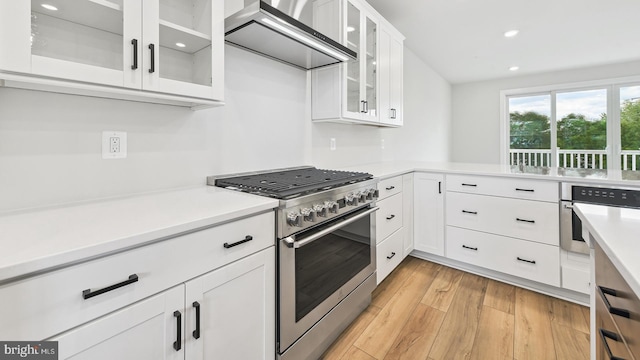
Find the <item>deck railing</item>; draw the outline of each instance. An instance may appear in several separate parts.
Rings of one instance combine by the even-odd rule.
[[[572,150],[558,149],[556,156],[556,167],[576,168],[607,169],[607,150]],[[545,149],[510,149],[510,165],[517,165],[522,164],[532,166],[551,166],[551,150]],[[622,170],[628,170],[637,171],[640,166],[640,150],[622,150],[620,159]]]

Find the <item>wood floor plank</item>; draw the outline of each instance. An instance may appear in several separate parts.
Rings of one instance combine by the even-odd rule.
[[[348,350],[346,354],[342,357],[342,359],[347,360],[375,360],[377,359],[373,357],[355,346],[351,346]]]
[[[510,314],[514,314],[515,304],[515,286],[493,280],[489,280],[484,300],[484,305]]]
[[[584,333],[588,334],[590,330],[582,310],[583,306],[578,305],[570,302],[555,298],[550,298],[551,306],[552,304],[551,320],[558,324],[567,326]]]
[[[589,359],[590,352],[589,335],[585,333],[568,326],[563,325],[553,321],[551,325],[556,353],[558,359],[567,360],[576,360]]]
[[[393,295],[401,288],[404,283],[411,275],[423,260],[421,260],[411,256],[407,256],[377,287],[372,294],[372,305],[382,308],[386,305]]]
[[[585,319],[589,329],[590,329],[590,308],[585,306],[584,306],[582,307],[581,307],[583,314],[583,315]]]
[[[322,356],[322,359],[327,360],[340,360],[349,350],[355,341],[362,333],[371,322],[379,313],[381,309],[375,306],[371,305],[366,309],[365,309],[353,323],[349,326]]]
[[[398,291],[382,309],[378,315],[369,325],[364,331],[362,335],[355,341],[354,345],[377,359],[383,359],[388,350],[390,349],[405,323],[433,280],[434,274],[439,267],[435,264],[421,260],[415,270]]]
[[[513,342],[515,323],[515,319],[514,315],[489,306],[483,306],[478,327],[476,336],[471,353],[470,358],[480,360],[490,359],[494,360],[503,359],[513,359]]]
[[[531,359],[535,360],[542,359],[556,359],[552,334],[550,316],[551,306],[549,297],[520,288],[516,288],[515,323],[514,354],[514,359],[520,360]]]
[[[385,358],[385,360],[398,359],[424,359],[427,357],[444,319],[445,313],[426,305],[419,303],[405,324]]]
[[[475,338],[480,317],[481,309],[487,284],[487,279],[473,274],[465,273],[460,281],[459,286],[449,308],[434,344],[428,356],[436,360],[445,359],[464,359],[468,357],[472,349]]]
[[[444,312],[447,312],[461,280],[464,272],[448,267],[442,267],[421,301],[424,304],[440,310]]]

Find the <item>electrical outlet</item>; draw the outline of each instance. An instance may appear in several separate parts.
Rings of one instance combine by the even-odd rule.
[[[127,157],[127,132],[109,131],[103,131],[102,136],[102,159],[121,159]]]
[[[335,138],[331,138],[330,141],[330,150],[336,150],[336,140]]]

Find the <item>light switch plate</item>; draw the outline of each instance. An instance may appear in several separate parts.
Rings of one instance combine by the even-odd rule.
[[[121,159],[127,157],[127,133],[120,131],[103,131],[102,136],[102,159]]]

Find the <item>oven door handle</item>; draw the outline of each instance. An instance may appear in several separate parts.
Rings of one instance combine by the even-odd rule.
[[[300,240],[295,240],[291,235],[283,240],[289,248],[299,248],[304,246],[326,235],[358,220],[375,212],[379,210],[379,207],[375,207],[370,209],[355,216],[347,218],[339,223],[328,228],[324,229],[305,238]]]

